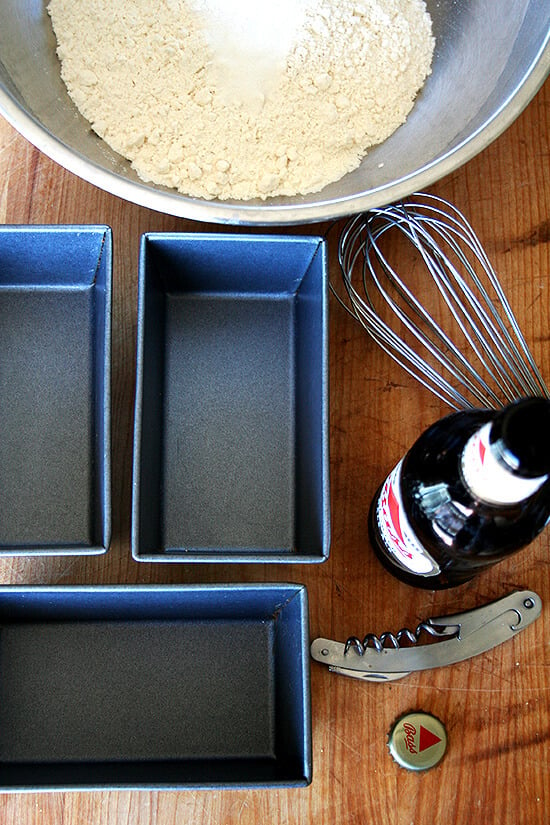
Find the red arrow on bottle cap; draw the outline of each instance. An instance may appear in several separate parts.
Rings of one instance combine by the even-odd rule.
[[[437,744],[443,740],[439,737],[431,731],[424,727],[425,726],[420,725],[419,742],[419,753]]]

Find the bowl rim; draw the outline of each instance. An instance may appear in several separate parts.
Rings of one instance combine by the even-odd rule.
[[[353,195],[310,202],[283,203],[209,200],[186,196],[174,190],[152,187],[144,182],[130,180],[115,172],[105,169],[68,146],[55,136],[33,115],[26,111],[6,88],[0,86],[0,114],[28,141],[49,158],[78,177],[113,195],[140,206],[177,217],[211,223],[236,225],[283,226],[334,220],[394,202],[430,185],[465,164],[504,132],[530,103],[550,73],[550,28],[521,81],[490,116],[470,135],[455,146],[414,171],[393,181]]]

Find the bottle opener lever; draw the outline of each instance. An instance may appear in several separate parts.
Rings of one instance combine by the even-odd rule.
[[[542,609],[541,599],[534,591],[515,591],[500,599],[475,609],[453,615],[430,618],[419,624],[415,632],[405,628],[396,633],[369,634],[362,640],[354,636],[349,637],[345,644],[322,638],[315,639],[311,645],[312,659],[328,665],[330,671],[368,681],[383,682],[402,678],[413,672],[454,664],[487,651],[513,637],[539,617]],[[422,633],[432,638],[431,643],[418,644]]]

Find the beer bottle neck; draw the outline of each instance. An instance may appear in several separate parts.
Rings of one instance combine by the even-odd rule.
[[[499,441],[491,443],[490,437],[493,424],[490,421],[477,430],[467,441],[461,457],[461,468],[463,480],[470,491],[476,498],[487,503],[498,505],[509,505],[522,502],[534,494],[548,478],[548,474],[535,477],[526,477],[518,474],[501,449]]]

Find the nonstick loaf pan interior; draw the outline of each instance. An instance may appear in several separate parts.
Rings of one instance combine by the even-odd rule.
[[[0,790],[50,790],[57,789],[303,786],[311,781],[311,750],[307,594],[303,585],[246,585],[58,587],[2,587],[0,596]]]
[[[0,226],[0,554],[88,554],[106,552],[110,536],[110,383],[111,231],[105,226]]]
[[[244,561],[305,562],[323,561],[329,553],[327,322],[327,277],[325,243],[321,238],[220,234],[149,234],[142,238],[139,291],[137,377],[134,453],[132,555],[139,561]]]

